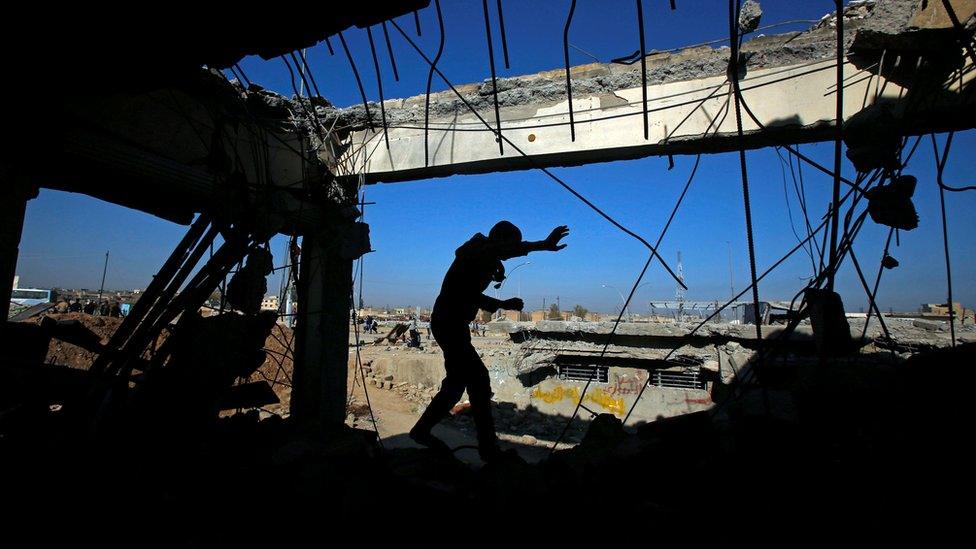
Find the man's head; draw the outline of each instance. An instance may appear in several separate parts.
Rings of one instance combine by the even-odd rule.
[[[519,228],[509,221],[502,220],[495,224],[490,231],[488,236],[491,240],[499,242],[521,242],[522,238],[522,234]]]

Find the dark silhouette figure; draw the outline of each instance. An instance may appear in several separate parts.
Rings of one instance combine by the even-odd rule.
[[[457,404],[466,388],[471,402],[471,409],[478,435],[479,452],[483,460],[490,461],[500,453],[491,412],[491,389],[488,371],[471,343],[471,332],[468,326],[475,318],[479,309],[494,312],[501,309],[522,311],[523,307],[522,299],[499,300],[482,294],[493,280],[497,282],[496,289],[505,278],[503,260],[525,255],[534,251],[559,251],[567,245],[558,243],[569,233],[567,226],[556,227],[545,240],[534,242],[523,242],[520,229],[508,221],[500,221],[491,230],[488,236],[478,233],[456,250],[456,257],[445,276],[440,293],[435,302],[430,322],[432,334],[444,353],[446,376],[439,391],[409,434],[413,440],[432,449],[450,451],[445,443],[432,435],[431,430]]]

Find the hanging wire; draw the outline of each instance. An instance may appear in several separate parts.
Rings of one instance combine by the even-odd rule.
[[[730,77],[732,84],[737,133],[740,140],[740,145],[738,153],[739,158],[745,221],[750,269],[750,274],[754,311],[754,319],[758,341],[762,342],[761,316],[756,269],[754,239],[751,210],[747,164],[744,145],[741,141],[743,137],[742,119],[740,110],[741,94],[738,83],[739,73],[739,40],[736,28],[740,9],[739,3],[729,0],[729,21],[731,50],[730,65]]]
[[[876,300],[883,271],[885,270],[885,259],[889,257],[889,250],[893,234],[894,234],[895,230],[894,228],[890,228],[883,251],[881,260],[879,263],[878,271],[874,285],[870,295],[871,300]],[[866,337],[869,323],[871,318],[871,310],[869,309],[862,332],[861,337],[862,341]]]
[[[338,35],[342,46],[355,78],[361,97],[364,108],[368,126],[372,131],[373,127],[372,118],[369,108],[364,89],[359,73],[343,35],[340,31]]]
[[[937,164],[937,181],[939,189],[942,227],[946,273],[946,281],[949,313],[950,333],[952,340],[952,346],[956,347],[955,326],[955,312],[953,300],[952,283],[952,273],[950,259],[947,222],[947,217],[945,205],[945,187],[941,180],[948,154],[952,133],[948,138],[943,156],[940,159],[936,140],[933,133],[931,136],[934,152],[934,157]]]
[[[496,140],[498,143],[500,155],[504,155],[504,150],[503,141],[501,137],[501,124],[496,74],[490,22],[487,0],[482,0],[489,59],[492,87],[492,92],[496,125]]]
[[[837,245],[839,213],[840,179],[842,152],[843,128],[843,101],[844,27],[843,0],[835,0],[836,18],[836,38],[837,42],[836,57],[836,102],[834,152],[834,179],[832,189],[832,210],[827,287],[827,291],[833,291],[837,266]]]
[[[563,33],[563,42],[566,82],[566,88],[568,103],[569,122],[571,135],[571,141],[575,141],[575,127],[570,66],[569,53],[569,32],[576,6],[576,0],[572,0]]]
[[[439,0],[434,0],[440,34],[439,43],[434,59],[429,68],[426,86],[425,101],[424,140],[425,167],[429,166],[429,126],[430,104],[430,96],[433,76],[436,66],[439,61],[444,50],[445,40],[445,30],[441,8]]]
[[[385,105],[381,75],[373,36],[371,31],[371,27],[366,28],[371,53],[373,61],[378,89],[383,135],[387,150],[390,149],[385,110]]]
[[[500,31],[500,35],[503,51],[504,64],[506,69],[510,68],[508,47],[507,44],[507,35],[506,33],[504,15],[502,5],[502,0],[497,0],[496,4],[498,15]]]
[[[654,257],[653,253],[648,258],[633,285],[627,298],[624,302],[616,320],[599,356],[605,355],[628,307]],[[701,157],[700,153],[696,158],[695,163],[678,199],[655,244],[655,248],[660,245],[677,213],[697,172]],[[577,417],[588,390],[594,378],[590,376],[581,393],[574,411],[550,449],[550,455],[555,451]]]
[[[399,78],[397,66],[394,55],[386,21],[383,21],[381,24],[388,53],[394,77],[395,81],[399,82]]]
[[[636,0],[637,16],[637,20],[639,33],[641,72],[643,111],[644,139],[648,141],[649,137],[648,102],[647,89],[646,47],[645,43],[644,22],[642,0]]]

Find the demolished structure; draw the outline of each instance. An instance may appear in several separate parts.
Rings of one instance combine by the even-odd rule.
[[[889,0],[849,2],[805,32],[740,39],[762,27],[755,2],[731,10],[729,47],[700,46],[649,54],[643,42],[636,58],[569,67],[527,76],[456,86],[417,48],[450,90],[338,109],[321,96],[301,49],[355,27],[384,29],[416,46],[395,18],[441,5],[420,0],[338,7],[235,27],[219,19],[185,29],[176,16],[167,32],[99,27],[104,35],[79,41],[80,30],[53,29],[50,38],[90,64],[47,66],[41,49],[13,68],[39,89],[39,109],[26,109],[9,88],[2,93],[10,124],[0,163],[4,192],[0,231],[0,275],[12,281],[27,202],[43,187],[81,193],[189,226],[186,233],[123,321],[102,339],[65,318],[3,324],[0,449],[8,471],[25,471],[10,490],[28,499],[54,494],[73,504],[134,497],[135,509],[187,505],[188,515],[215,507],[214,492],[238,503],[286,497],[340,512],[340,519],[355,520],[374,494],[410,513],[418,501],[460,519],[466,505],[484,509],[537,497],[545,517],[563,516],[572,493],[596,493],[626,471],[636,477],[614,513],[656,525],[697,523],[687,512],[702,489],[740,489],[739,472],[756,482],[742,505],[799,525],[844,481],[861,477],[880,503],[892,492],[885,475],[916,458],[931,464],[930,450],[951,451],[964,410],[950,402],[930,416],[935,393],[925,393],[910,412],[902,404],[911,383],[931,389],[928,367],[971,381],[960,365],[975,353],[949,316],[950,333],[926,355],[893,335],[873,300],[878,288],[854,257],[851,244],[866,216],[896,232],[919,224],[910,197],[923,175],[904,173],[910,138],[976,128],[973,82],[976,1]],[[349,360],[365,379],[353,309],[353,262],[370,249],[368,226],[361,221],[360,186],[451,175],[572,165],[640,157],[741,151],[747,228],[751,230],[744,150],[777,145],[832,176],[833,207],[806,239],[823,238],[828,256],[819,275],[798,293],[785,327],[738,326],[735,334],[709,334],[705,321],[667,334],[631,333],[620,323],[573,328],[560,337],[513,332],[512,338],[583,340],[586,352],[559,349],[517,373],[537,412],[578,422],[581,409],[590,413],[580,444],[536,466],[516,460],[474,472],[447,457],[417,451],[381,454],[374,432],[346,428]],[[289,418],[258,421],[257,409],[281,398],[280,390],[250,376],[270,370],[264,342],[275,336],[277,313],[259,310],[272,264],[266,243],[276,233],[293,236],[286,267],[298,295],[289,365]],[[250,54],[282,59],[310,95],[284,98],[248,80],[236,63]],[[873,307],[864,323],[849,323],[832,284],[836,270],[847,257],[856,268]],[[45,363],[52,338],[84,348],[94,359],[87,369],[59,368]],[[636,434],[622,428],[651,386],[687,405],[682,415],[666,413],[667,402],[646,405]],[[837,153],[835,166],[815,165],[792,145],[833,139]],[[654,355],[621,357],[607,352],[630,337],[656,337]],[[896,355],[854,374],[848,368],[867,344]],[[266,469],[282,473],[279,485],[239,485],[227,470],[249,476]],[[777,369],[782,350],[805,346],[806,368]],[[231,313],[202,316],[201,307],[219,286]],[[750,298],[759,311],[758,272],[751,248],[751,286],[729,302]],[[829,515],[853,523],[857,502],[837,501]],[[78,455],[91,475],[54,466],[61,455]],[[911,512],[885,503],[869,520],[903,518]],[[682,353],[681,347],[721,343],[716,357]],[[868,461],[900,452],[887,469],[865,473]],[[670,273],[654,247],[587,202],[614,225],[642,242]],[[371,363],[368,374],[385,382],[396,373]],[[841,162],[851,162],[860,174],[854,181],[840,176]],[[736,512],[716,521],[730,527],[749,514]],[[941,181],[949,144],[945,145],[937,178],[941,189],[956,190]],[[930,495],[932,487],[911,476],[910,486]],[[788,495],[779,483],[784,476],[796,482]],[[960,461],[951,455],[939,481]],[[59,81],[71,81],[81,89],[64,92]],[[685,483],[676,474],[684,468],[696,478]],[[177,46],[170,29],[184,28]],[[783,497],[797,512],[774,503]],[[506,396],[519,407],[521,393]]]

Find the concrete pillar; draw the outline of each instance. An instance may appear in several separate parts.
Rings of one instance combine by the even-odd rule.
[[[346,406],[352,276],[352,260],[342,256],[339,239],[321,235],[305,235],[303,240],[299,273],[297,322],[295,329],[295,360],[290,410],[293,420],[305,427],[328,432],[341,426],[345,420]]]
[[[27,201],[37,196],[37,188],[16,177],[9,177],[0,166],[0,312],[3,323],[9,315],[12,285],[16,270],[19,252],[19,245],[22,233]]]

